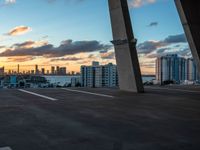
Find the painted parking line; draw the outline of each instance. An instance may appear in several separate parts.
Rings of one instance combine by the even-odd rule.
[[[102,94],[90,92],[78,90],[70,89],[66,88],[62,88],[62,89],[67,91],[80,93],[92,95],[103,97],[112,98],[114,98],[114,96]]]
[[[194,91],[181,89],[177,89],[171,88],[172,89],[168,88],[162,88],[150,87],[146,87],[146,88],[158,90],[162,90],[175,91],[183,92],[194,93],[199,93],[200,95],[200,91]]]
[[[19,89],[19,91],[30,94],[36,96],[46,99],[53,101],[59,100],[57,99],[43,95],[36,93],[25,90],[21,89]]]
[[[0,147],[0,150],[13,150],[9,147]]]

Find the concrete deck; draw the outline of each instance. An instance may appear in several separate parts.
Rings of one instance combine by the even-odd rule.
[[[188,88],[176,87],[167,87],[165,89],[146,87],[146,94],[138,94],[123,92],[117,90],[105,89],[74,89],[79,91],[70,91],[63,89],[26,89],[31,92],[39,95],[35,95],[17,90],[0,90],[0,149],[23,150],[196,150],[200,149],[200,87],[192,87]],[[87,91],[91,93],[82,93],[81,91]],[[51,100],[47,98],[52,98]]]

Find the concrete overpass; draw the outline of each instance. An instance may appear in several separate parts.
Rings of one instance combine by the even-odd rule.
[[[127,0],[108,0],[109,2],[110,14],[113,33],[113,39],[112,43],[114,44],[116,56],[116,59],[118,67],[119,81],[120,89],[125,91],[138,92],[144,92],[139,64],[136,47],[137,41],[134,37],[128,7]],[[200,71],[200,1],[182,0],[175,0],[176,5],[186,34],[194,59]]]

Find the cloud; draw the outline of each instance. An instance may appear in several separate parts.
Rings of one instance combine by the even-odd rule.
[[[112,52],[100,53],[101,58],[104,59],[115,59],[115,52],[114,51],[110,51]]]
[[[155,3],[157,0],[129,0],[129,7],[132,8],[138,8],[142,6]]]
[[[149,27],[153,27],[158,26],[158,22],[152,22],[147,26]]]
[[[153,58],[167,55],[168,54],[177,54],[183,57],[190,57],[192,56],[191,51],[188,44],[179,44],[181,45],[177,48],[176,46],[161,48],[153,51],[145,56],[147,58]]]
[[[163,53],[167,51],[168,49],[169,51],[169,47],[164,47],[166,48],[161,48],[157,50],[157,53]]]
[[[85,58],[72,57],[64,57],[66,58],[61,58],[51,59],[52,62],[63,61],[76,61],[83,60]]]
[[[73,41],[70,39],[68,40],[62,41],[61,43],[58,47],[54,47],[54,45],[46,43],[46,44],[35,47],[23,47],[29,42],[15,44],[10,47],[7,48],[4,52],[0,53],[0,57],[22,56],[42,56],[47,58],[58,57],[62,57],[68,55],[72,55],[81,53],[85,53],[99,51],[106,49],[110,49],[112,47],[111,45],[101,44],[100,42],[93,40],[95,41]],[[32,44],[31,42],[28,44]]]
[[[0,41],[3,41],[4,39],[4,37],[0,35]]]
[[[65,2],[76,2],[77,3],[78,2],[82,2],[87,0],[65,0]],[[45,0],[46,2],[51,3],[58,1],[60,0]]]
[[[164,43],[161,41],[146,41],[142,43],[141,43],[137,46],[138,52],[143,54],[147,54],[155,50],[156,49],[157,49],[161,47],[166,46],[166,43]]]
[[[163,42],[166,43],[170,44],[179,43],[186,43],[187,41],[185,34],[181,34],[177,35],[173,35],[169,36],[165,39],[164,40]]]
[[[157,0],[128,0],[130,8],[136,8],[149,4],[155,3]],[[14,4],[16,3],[16,0],[4,0],[4,3],[0,5],[3,6]],[[87,0],[64,0],[67,2],[74,2],[78,3],[86,1]],[[57,1],[59,0],[43,0],[46,1],[48,3],[52,3]]]
[[[4,46],[0,46],[0,49],[5,48],[7,47]]]
[[[142,54],[147,54],[159,49],[162,48],[169,46],[173,44],[183,43],[187,43],[187,40],[185,34],[180,34],[176,35],[171,35],[164,39],[165,40],[155,41],[146,41],[142,43],[138,44],[137,48],[139,53]]]
[[[17,43],[11,46],[11,48],[15,49],[15,48],[19,49],[23,49],[27,48],[28,50],[28,48],[39,47],[49,44],[48,43],[47,41],[30,41],[32,40],[21,43]]]
[[[14,28],[9,31],[6,35],[13,36],[22,35],[27,33],[31,31],[32,29],[30,27],[24,26],[18,26]]]
[[[107,53],[109,51],[107,50],[103,50],[98,53]]]
[[[5,4],[7,5],[16,3],[16,0],[5,0]]]
[[[95,57],[95,55],[93,54],[91,54],[87,57],[90,59],[94,59]]]
[[[155,60],[150,60],[152,59],[140,62],[140,64],[142,67],[151,68],[155,68]]]
[[[12,58],[8,58],[6,62],[25,62],[30,61],[35,59],[35,57],[10,57]]]
[[[0,7],[8,6],[13,4],[16,3],[16,0],[3,0],[3,2],[0,2]]]

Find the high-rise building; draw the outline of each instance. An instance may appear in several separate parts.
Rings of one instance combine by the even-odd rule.
[[[95,74],[95,87],[116,87],[118,84],[118,78],[117,69],[116,65],[114,65],[112,63],[102,66],[98,66],[94,68]]]
[[[72,77],[71,80],[71,87],[74,87],[81,86],[81,80],[80,76],[74,76],[76,77]]]
[[[59,75],[66,75],[67,73],[67,68],[65,67],[61,67],[59,70]]]
[[[75,75],[75,71],[73,71],[72,70],[71,75]]]
[[[61,67],[57,66],[55,70],[55,68],[53,65],[51,68],[51,74],[54,75],[66,75],[67,73],[67,68],[65,67]]]
[[[94,65],[90,66],[81,66],[81,78],[82,86],[87,87],[114,87],[118,86],[118,81],[117,66],[112,64],[112,63],[105,65],[99,65],[99,63],[98,62],[92,63]]]
[[[35,74],[38,75],[39,73],[38,65],[35,65]]]
[[[100,65],[100,63],[96,61],[93,61],[92,63],[92,67],[93,65],[95,67]]]
[[[34,70],[31,70],[31,74],[33,75],[34,74]]]
[[[51,68],[51,74],[54,75],[55,73],[55,67],[53,65]]]
[[[42,75],[45,75],[45,68],[42,68],[41,71]]]
[[[197,68],[196,63],[195,63],[193,58],[190,58],[186,60],[186,65],[187,69],[186,72],[186,76],[187,80],[191,81],[195,81],[200,79],[199,77]]]
[[[179,83],[182,81],[187,80],[193,81],[198,79],[197,74],[197,69],[193,59],[186,59],[181,57],[177,57],[179,56],[175,54],[171,55],[168,55],[160,57],[157,58],[156,63],[156,78],[161,84],[165,81],[173,81]]]
[[[18,63],[17,70],[18,75],[20,72],[20,65]]]
[[[58,65],[56,68],[56,74],[59,75],[60,69],[60,67]]]
[[[102,86],[110,87],[114,87],[118,86],[118,77],[117,66],[112,64],[113,63],[109,63],[109,64],[104,66],[104,73],[103,77],[105,78],[104,85]]]
[[[2,67],[0,69],[0,75],[3,76],[5,72],[4,73],[5,69],[6,68]]]
[[[95,82],[94,82],[95,80],[95,76],[94,78],[95,74],[95,71],[93,66],[81,66],[81,83],[83,87],[95,87]]]

